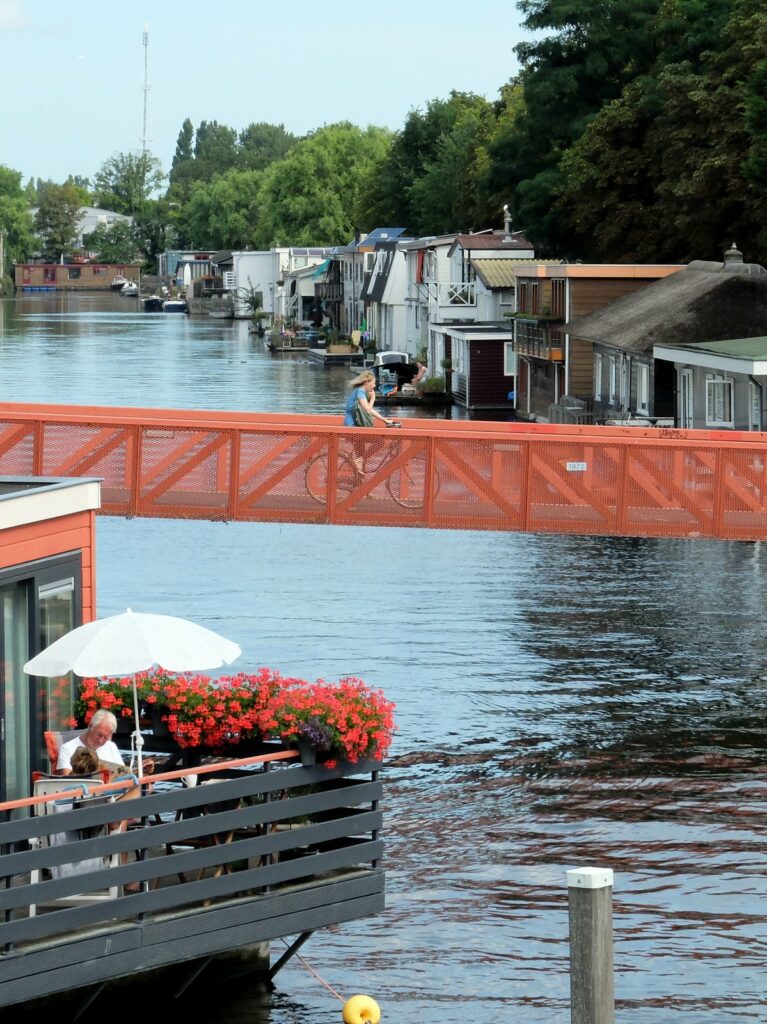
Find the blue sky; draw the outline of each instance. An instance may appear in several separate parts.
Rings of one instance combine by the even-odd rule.
[[[147,0],[126,4],[62,3],[58,0],[0,0],[0,90],[0,163],[21,172],[23,184],[31,177],[63,181],[69,173],[90,178],[113,153],[141,151],[144,102],[144,24],[148,25],[147,145],[168,173],[180,127],[187,116],[194,125],[214,120],[239,130],[256,121],[281,124],[297,135],[341,120],[401,129],[409,111],[456,89],[496,99],[501,86],[519,70],[512,47],[525,38],[515,0],[487,0],[474,7],[463,0],[387,0],[383,4],[355,0],[294,0],[287,4],[249,0],[191,0],[161,4]]]

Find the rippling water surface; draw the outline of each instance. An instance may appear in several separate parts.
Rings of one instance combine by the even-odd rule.
[[[316,934],[301,950],[310,968],[295,958],[278,976],[276,992],[263,996],[243,985],[223,995],[208,1020],[271,1024],[318,1024],[341,1020],[338,996],[367,993],[380,1002],[385,1022],[458,1024],[492,1018],[536,1024],[569,1022],[566,869],[593,865],[613,868],[617,1019],[623,1024],[745,1024],[767,1020],[765,989],[764,734],[767,560],[760,544],[611,539],[464,532],[98,519],[98,613],[110,614],[129,606],[193,617],[241,643],[243,670],[265,665],[310,678],[354,674],[383,689],[397,702],[399,730],[385,774],[387,910],[378,917]],[[337,413],[348,370],[326,370],[294,356],[274,357],[239,324],[134,312],[123,297],[40,296],[0,304],[0,387],[6,400]]]

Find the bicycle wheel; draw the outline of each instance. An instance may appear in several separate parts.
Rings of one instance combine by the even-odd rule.
[[[387,490],[391,498],[400,506],[407,509],[419,509],[423,507],[425,496],[426,470],[426,459],[425,454],[419,454],[388,475],[386,481]]]
[[[318,503],[326,504],[328,497],[328,458],[325,452],[312,458],[307,465],[305,476],[305,483],[308,494]],[[336,492],[352,490],[359,475],[348,456],[342,454],[339,458],[336,474]]]

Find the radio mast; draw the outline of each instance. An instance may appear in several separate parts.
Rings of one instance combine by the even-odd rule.
[[[144,96],[143,103],[143,120],[142,143],[142,157],[146,154],[148,138],[147,137],[147,107],[148,93],[150,88],[148,80],[148,43],[149,39],[148,24],[146,21],[142,37],[144,50],[144,79],[143,92]]]

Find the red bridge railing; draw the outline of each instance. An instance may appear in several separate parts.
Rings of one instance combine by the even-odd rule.
[[[340,417],[146,409],[4,404],[0,409],[0,475],[101,477],[103,515],[374,525],[608,535],[686,537],[759,540],[767,538],[767,435],[759,433],[408,419],[400,429],[344,429]]]

